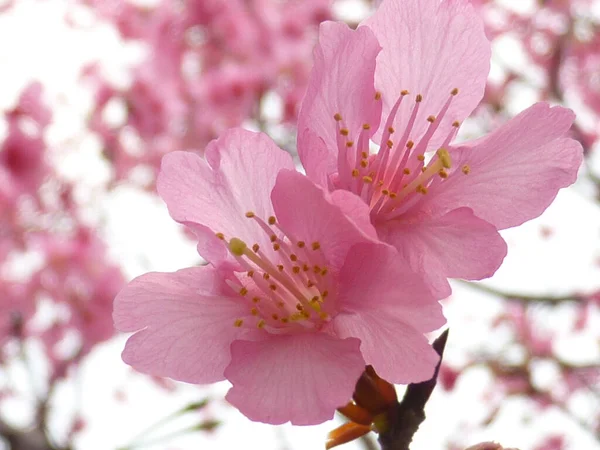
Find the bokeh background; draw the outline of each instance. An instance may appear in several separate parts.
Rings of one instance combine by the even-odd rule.
[[[284,149],[294,154],[296,117],[312,63],[312,50],[321,20],[342,20],[354,27],[377,5],[365,0],[4,0],[0,5],[0,450],[225,449],[323,449],[327,432],[341,423],[341,418],[316,427],[272,426],[250,422],[222,400],[229,385],[192,386],[135,373],[119,357],[127,336],[116,335],[111,323],[112,299],[131,277],[153,270],[167,271],[201,263],[190,236],[170,219],[153,186],[161,156],[172,150],[201,152],[208,142],[232,125],[268,132]],[[454,295],[443,303],[451,332],[439,385],[427,407],[428,418],[415,437],[413,450],[436,449],[461,450],[479,441],[493,440],[525,450],[600,450],[600,32],[600,0],[472,0],[484,18],[494,56],[484,101],[461,128],[460,140],[481,136],[538,100],[564,105],[578,113],[571,135],[584,145],[586,159],[577,184],[564,191],[540,218],[502,233],[509,244],[509,255],[495,277],[479,283],[453,282]],[[348,444],[347,449],[373,449],[373,438]]]

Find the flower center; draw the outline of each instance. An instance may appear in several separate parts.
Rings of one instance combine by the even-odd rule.
[[[370,207],[371,217],[386,220],[399,217],[416,201],[450,176],[449,170],[452,166],[451,157],[446,148],[457,133],[460,123],[456,120],[440,147],[427,163],[425,154],[432,139],[458,91],[455,87],[436,117],[432,115],[427,117],[428,127],[417,143],[410,139],[423,98],[421,94],[416,95],[413,107],[405,129],[402,133],[397,133],[392,126],[399,107],[410,96],[407,90],[402,91],[386,120],[378,153],[370,154],[369,145],[370,124],[364,124],[356,142],[352,139],[340,113],[333,115],[336,122],[338,151],[338,177],[333,183],[336,188],[349,190],[360,196]],[[466,165],[461,172],[468,175],[469,169]],[[397,141],[391,138],[398,136]]]
[[[232,237],[227,241],[222,233],[217,233],[217,237],[227,242],[229,251],[246,271],[246,277],[238,276],[235,280],[228,279],[226,283],[247,300],[251,315],[256,317],[256,326],[276,334],[288,333],[296,329],[318,329],[330,320],[331,301],[328,306],[324,303],[330,294],[332,283],[319,242],[306,242],[297,238],[284,230],[273,215],[266,222],[250,211],[246,213],[246,217],[255,221],[261,231],[268,235],[271,248],[263,249],[256,243],[250,246],[238,237]],[[237,327],[245,326],[244,319],[237,319],[233,324]]]

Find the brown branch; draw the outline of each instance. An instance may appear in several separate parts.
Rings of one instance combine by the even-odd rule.
[[[459,280],[462,283],[478,291],[493,295],[497,297],[502,297],[509,301],[514,301],[524,303],[534,303],[557,304],[565,302],[582,302],[585,300],[585,296],[581,294],[571,293],[564,295],[555,296],[551,295],[528,295],[512,292],[506,292],[485,285],[480,283],[476,283]]]

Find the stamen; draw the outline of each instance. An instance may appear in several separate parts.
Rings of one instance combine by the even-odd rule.
[[[464,165],[462,168],[462,170],[463,174],[468,175],[470,173],[470,169],[471,170],[469,165]]]

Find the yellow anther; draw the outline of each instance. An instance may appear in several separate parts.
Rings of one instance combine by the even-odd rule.
[[[270,279],[270,274],[266,273],[263,273],[263,279],[267,280]]]
[[[278,251],[280,248],[280,244],[276,243],[274,244],[273,245],[273,249],[274,251]]]
[[[259,251],[260,247],[258,244],[254,244],[252,247],[252,249],[256,254]]]
[[[319,296],[313,296],[310,301],[311,303],[314,302],[319,302],[320,298]]]
[[[249,270],[247,273],[248,277],[253,277],[254,273],[254,271],[253,270]]]
[[[443,169],[440,169],[439,173],[438,171],[439,176],[443,179],[446,179],[448,177],[448,173]]]
[[[343,129],[340,129],[340,134],[344,136],[348,136],[349,132],[349,130],[345,128],[341,128]]]
[[[270,237],[270,241],[273,242],[275,242],[277,240],[277,236],[275,235],[271,235]]]
[[[249,211],[245,213],[245,215],[247,218],[251,218],[255,217],[255,213],[251,211]]]
[[[310,270],[310,267],[306,264],[304,264],[302,268],[303,271],[306,272]]]
[[[279,318],[280,317],[276,314],[274,312],[271,316],[273,320],[278,320]]]
[[[364,159],[368,158],[369,154],[367,152],[363,151],[362,153],[361,151],[361,155],[363,159]]]
[[[434,123],[436,119],[436,117],[432,115],[430,115],[429,117],[428,115],[427,121],[431,123]]]
[[[279,271],[283,271],[284,270],[284,266],[282,264],[278,264],[280,265],[277,265],[277,267]]]
[[[272,291],[276,291],[277,289],[277,285],[273,284],[270,284],[269,287]]]
[[[245,242],[238,238],[232,238],[229,243],[229,249],[232,254],[236,256],[242,256],[246,250],[247,246]]]
[[[292,253],[289,257],[291,261],[295,261],[294,262],[298,260],[298,259],[297,255],[293,254]]]
[[[377,185],[381,187],[381,186],[385,185],[384,184],[383,180],[379,180],[377,183]]]
[[[340,113],[335,113],[334,116],[333,116],[336,121],[341,121],[342,119],[342,117]]]
[[[418,102],[418,103],[422,101],[423,99],[423,98],[422,94],[418,94],[416,97],[416,102]]]
[[[425,160],[425,158],[424,154],[421,154],[417,156],[417,160],[421,161],[421,162]]]
[[[455,96],[459,93],[459,89],[458,88],[454,88],[453,90],[452,88],[451,95]]]
[[[438,157],[444,168],[448,169],[451,168],[451,158],[449,152],[445,149],[439,149],[436,153]]]
[[[297,245],[300,248],[304,248],[305,246],[305,242],[303,241],[299,241],[298,240]]]
[[[403,172],[405,175],[410,175],[411,172],[409,168],[405,168],[404,167]]]
[[[462,172],[466,175],[468,175],[470,172],[470,166],[468,165],[464,165],[462,168]]]
[[[313,250],[317,250],[320,249],[320,243],[317,241],[316,241],[312,243],[311,246]]]
[[[317,265],[316,264],[313,268],[313,272],[316,274],[320,272],[321,270],[321,268]]]
[[[400,94],[403,96],[405,96],[409,94],[409,91],[407,90],[402,90]]]
[[[234,326],[239,328],[240,327],[243,325],[243,320],[241,319],[236,319],[234,322]]]
[[[370,124],[366,123],[364,124],[363,124],[362,128],[365,130],[369,130],[371,128]]]
[[[392,193],[391,191],[389,195],[391,199],[393,199],[397,197],[397,193],[393,192]]]
[[[260,298],[258,297],[253,297],[252,300],[252,302],[256,304],[260,302]]]
[[[309,304],[316,312],[320,312],[321,308],[321,306],[319,302],[315,300],[315,301],[310,300]]]
[[[253,307],[252,309],[251,307],[251,313],[253,316],[257,316],[259,312],[257,308]]]
[[[421,173],[422,171],[423,173],[427,171],[427,166],[423,166],[421,169]]]
[[[413,148],[414,146],[414,142],[411,140],[409,140],[406,145],[406,146],[409,150]]]
[[[391,135],[392,134],[396,131],[395,130],[394,128],[390,126],[388,129],[388,131]]]
[[[422,185],[421,184],[417,186],[416,191],[417,192],[422,194],[425,195],[428,193],[428,189]]]
[[[353,141],[349,141],[346,143],[346,147],[351,147],[355,144],[354,143]]]
[[[299,266],[294,266],[292,269],[293,273],[297,274],[300,273],[300,269],[301,270]]]
[[[381,94],[380,92],[376,92],[375,95],[375,100],[380,100],[381,98]]]
[[[242,287],[239,292],[240,294],[240,295],[244,296],[248,293],[248,289],[246,287]]]
[[[368,165],[368,161],[366,160],[361,160],[360,164],[362,168],[366,168]]]
[[[358,170],[359,169],[353,169],[351,173],[353,177],[358,177],[360,173]]]
[[[388,191],[390,190],[384,189],[381,191],[382,195],[386,196],[389,195],[390,192]]]
[[[371,177],[367,176],[363,176],[362,181],[363,179],[363,182],[368,184],[373,182],[373,179]]]
[[[452,124],[453,127],[458,128],[460,126],[460,122],[458,121],[454,121]]]
[[[298,311],[302,311],[303,310],[303,306],[299,303],[295,305],[295,306]]]
[[[260,330],[261,329],[265,326],[266,322],[262,319],[258,321],[257,326]]]
[[[268,219],[269,226],[270,225],[274,225],[276,222],[276,218],[274,216],[270,216]]]
[[[214,234],[216,235],[216,237],[221,240],[224,240],[224,234],[219,232],[218,232]]]
[[[394,145],[392,140],[388,140],[386,143],[386,144],[389,149],[393,148],[393,144]]]

